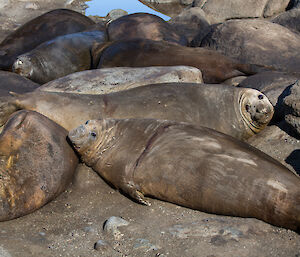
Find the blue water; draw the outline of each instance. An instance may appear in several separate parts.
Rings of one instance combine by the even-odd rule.
[[[159,16],[165,20],[169,20],[171,18],[167,16],[157,12],[148,7],[137,0],[92,0],[94,1],[89,1],[85,3],[90,7],[86,9],[86,15],[90,15],[105,16],[107,15],[107,13],[114,9],[122,9],[128,12],[129,14],[139,12],[144,12],[154,14],[158,16]]]

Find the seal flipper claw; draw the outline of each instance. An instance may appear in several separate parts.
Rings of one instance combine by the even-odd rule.
[[[124,192],[126,193],[135,200],[139,203],[149,206],[151,206],[151,203],[145,199],[145,198],[142,192],[138,190],[136,185],[131,182],[132,183],[126,183],[124,188],[123,189]]]
[[[151,206],[151,203],[145,199],[143,193],[137,190],[133,191],[132,191],[130,195],[132,197],[140,203],[148,206]]]

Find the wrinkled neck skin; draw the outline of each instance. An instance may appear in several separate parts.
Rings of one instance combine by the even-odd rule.
[[[80,148],[76,150],[80,153],[82,161],[86,163],[87,165],[92,167],[93,166],[99,161],[104,153],[115,146],[117,144],[116,137],[117,131],[116,124],[117,122],[113,120],[107,120],[103,119],[105,120],[97,121],[95,128],[95,130],[97,134],[97,139],[93,142],[89,143],[84,147],[80,147]]]

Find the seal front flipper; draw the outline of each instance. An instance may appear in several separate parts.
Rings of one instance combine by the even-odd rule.
[[[151,203],[145,199],[144,194],[140,191],[139,191],[137,186],[132,182],[126,182],[123,184],[122,191],[127,194],[139,203],[149,206],[151,206]]]

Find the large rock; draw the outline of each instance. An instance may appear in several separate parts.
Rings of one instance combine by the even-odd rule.
[[[85,71],[74,73],[69,75],[47,83],[40,87],[38,90],[54,92],[61,92],[85,94],[107,94],[145,85],[157,83],[178,82],[184,82],[203,83],[201,71],[195,67],[181,66],[166,66],[162,67],[156,66],[157,67],[134,68],[125,67],[107,68]]]
[[[171,17],[175,16],[179,14],[183,11],[183,9],[189,6],[193,3],[193,0],[138,0],[141,2],[151,8],[166,15]]]
[[[205,16],[205,15],[204,11],[200,8],[198,7],[194,7],[196,8],[190,8],[185,10],[181,13],[170,20],[169,23],[175,28],[177,32],[185,36],[188,40],[190,42],[195,36],[200,34],[204,36],[210,31],[209,26],[210,28],[210,25]]]
[[[211,31],[202,41],[201,46],[215,50],[227,56],[238,60],[243,63],[250,63],[273,67],[277,70],[292,72],[300,72],[300,35],[294,33],[290,30],[280,25],[267,21],[246,19],[248,20],[233,20],[212,26]]]
[[[40,15],[51,10],[61,8],[65,8],[84,13],[86,8],[88,7],[83,0],[72,0],[74,1],[66,0],[45,0],[41,1],[37,0],[28,1],[20,0],[0,0],[0,42],[9,34],[23,24],[30,20],[31,20]]]
[[[280,162],[287,167],[296,174],[300,175],[300,139],[286,122],[283,121],[277,125],[268,126],[268,127],[258,134],[248,139],[248,143],[269,155]]]
[[[295,8],[285,12],[284,12],[281,14],[280,14],[271,20],[273,22],[281,25],[284,26],[297,33],[300,33],[300,8]]]
[[[212,23],[222,22],[229,19],[238,18],[246,18],[269,17],[273,15],[281,12],[285,10],[289,3],[289,0],[250,0],[246,1],[242,0],[229,0],[225,1],[215,0],[194,0],[193,6],[202,8],[206,14],[208,19]]]

